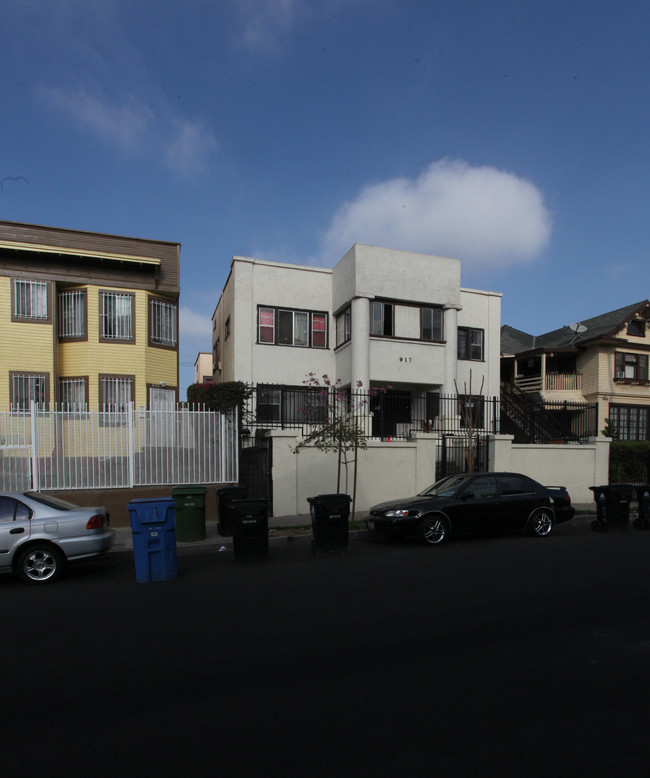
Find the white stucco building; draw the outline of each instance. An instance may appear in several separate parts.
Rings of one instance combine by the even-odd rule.
[[[472,394],[495,398],[499,394],[500,324],[501,294],[460,287],[461,262],[455,259],[355,244],[332,270],[236,257],[232,259],[230,273],[213,317],[213,369],[215,382],[238,380],[258,386],[258,419],[277,420],[290,415],[308,374],[326,375],[352,388],[391,387],[387,391],[419,402],[418,423],[434,423],[439,411],[438,397],[469,392],[471,378]],[[401,410],[399,418],[389,419],[389,431],[410,422]]]

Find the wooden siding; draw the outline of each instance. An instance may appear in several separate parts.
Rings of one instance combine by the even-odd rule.
[[[109,343],[99,341],[99,289],[93,286],[79,287],[87,289],[87,340],[59,342],[54,324],[11,322],[11,278],[0,276],[0,341],[2,345],[0,368],[0,409],[10,402],[10,372],[48,373],[50,381],[50,401],[58,401],[58,378],[88,378],[88,401],[93,407],[99,400],[98,374],[135,375],[135,388],[134,399],[136,406],[148,406],[147,385],[164,383],[171,388],[178,388],[178,343],[175,349],[149,346],[148,291],[135,290],[134,343]],[[102,286],[102,289],[124,290],[118,287]],[[170,295],[171,301],[176,302],[176,298]]]
[[[138,288],[179,294],[180,290],[180,244],[139,238],[133,238],[0,221],[0,273],[63,281],[71,283],[102,284],[110,283],[123,288]],[[160,260],[160,266],[116,260],[111,254]],[[34,244],[34,253],[25,250],[13,251],[1,243]],[[38,246],[61,248],[61,254],[38,253]],[[85,250],[94,256],[85,257],[76,254]],[[105,253],[107,261],[94,255]],[[74,251],[74,255],[64,253],[66,249]]]

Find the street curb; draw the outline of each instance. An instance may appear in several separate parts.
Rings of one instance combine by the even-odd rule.
[[[212,536],[198,541],[177,541],[176,546],[177,557],[187,553],[216,552],[232,551],[233,542],[231,537]],[[268,537],[269,545],[277,546],[282,544],[303,545],[311,544],[313,536],[310,532],[302,534],[274,535],[271,530]],[[127,538],[125,534],[114,543],[108,553],[133,553],[133,547],[130,529]],[[348,535],[351,541],[357,539],[361,536],[370,534],[367,529],[351,530]]]

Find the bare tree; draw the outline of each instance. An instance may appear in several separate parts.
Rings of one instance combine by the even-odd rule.
[[[464,387],[464,395],[460,394],[456,381],[454,381],[457,395],[461,405],[461,415],[467,434],[468,441],[467,456],[467,469],[470,473],[475,471],[478,451],[478,436],[477,431],[480,425],[482,399],[483,399],[484,376],[482,379],[479,393],[476,397],[472,393],[472,375],[470,370],[469,388],[465,382]]]

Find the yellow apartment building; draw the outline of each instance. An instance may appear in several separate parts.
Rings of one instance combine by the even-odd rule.
[[[180,289],[180,244],[0,221],[0,407],[28,409],[33,401],[45,407],[58,406],[68,409],[122,410],[131,402],[146,409],[169,407],[178,401],[178,304]]]

